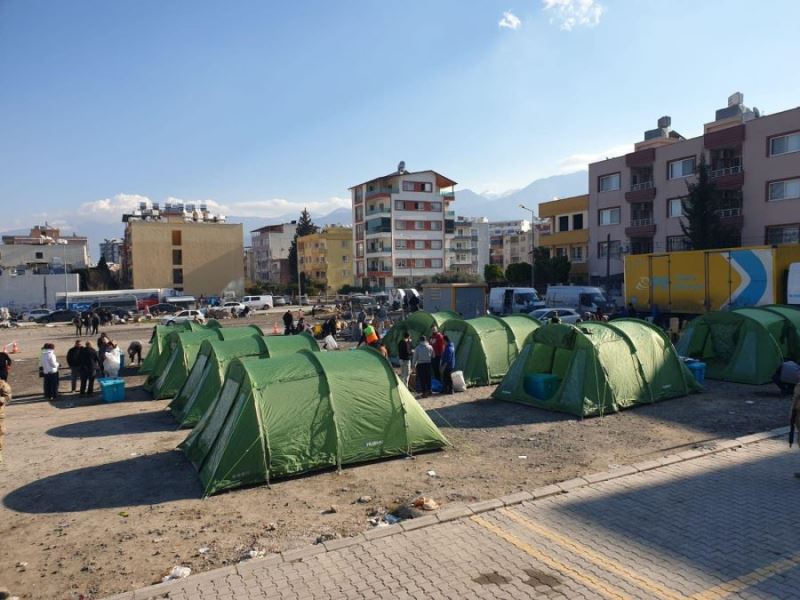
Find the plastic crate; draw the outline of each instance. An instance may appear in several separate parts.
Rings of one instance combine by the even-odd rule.
[[[103,401],[108,402],[119,402],[125,400],[125,386],[123,378],[100,378],[98,380],[100,387]]]

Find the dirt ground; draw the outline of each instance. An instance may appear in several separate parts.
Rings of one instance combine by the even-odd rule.
[[[189,566],[195,573],[243,560],[253,553],[282,551],[315,542],[320,535],[346,536],[369,529],[373,519],[422,494],[444,504],[487,499],[674,451],[785,425],[790,403],[772,386],[757,387],[710,382],[705,393],[599,418],[583,420],[489,399],[491,386],[420,401],[454,446],[444,451],[347,468],[342,473],[324,472],[202,499],[195,470],[175,448],[185,437],[165,408],[169,402],[148,400],[135,369],[126,370],[128,394],[124,403],[103,404],[98,397],[84,399],[68,393],[54,403],[43,401],[37,372],[39,348],[46,341],[54,341],[62,358],[74,339],[72,328],[64,325],[0,331],[0,345],[17,339],[20,349],[10,378],[16,396],[6,410],[5,464],[0,467],[0,584],[22,598],[95,598],[155,583],[175,565]],[[124,349],[132,338],[147,341],[151,329],[144,325],[120,325],[107,329]],[[259,315],[255,321],[270,328],[279,315]],[[362,496],[372,497],[367,503],[356,502]],[[62,378],[61,391],[70,385]]]

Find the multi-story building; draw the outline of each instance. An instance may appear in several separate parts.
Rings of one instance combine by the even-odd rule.
[[[353,285],[353,232],[351,227],[337,226],[329,226],[316,233],[300,237],[297,246],[299,265],[306,278],[323,285],[327,294],[334,294],[345,285]]]
[[[446,270],[445,235],[454,231],[454,218],[447,208],[454,199],[454,189],[456,182],[432,170],[413,172],[406,171],[404,163],[400,163],[396,172],[364,182],[350,188],[352,197],[355,279],[358,284],[372,288],[410,287],[416,279],[429,278]]]
[[[498,265],[505,269],[510,263],[506,262],[512,255],[511,250],[505,250],[504,247],[506,240],[510,243],[518,243],[520,233],[530,231],[531,227],[531,223],[527,220],[512,220],[510,221],[498,221],[489,223],[490,255],[490,264]],[[518,255],[519,251],[517,248],[513,254]]]
[[[483,277],[484,268],[489,262],[489,223],[487,217],[466,217],[460,216],[455,219],[453,234],[446,235],[446,244],[448,252],[447,259],[447,268],[449,272],[473,275]]]
[[[49,273],[64,273],[65,267],[67,272],[91,266],[88,250],[88,241],[86,237],[74,235],[62,237],[59,229],[45,225],[33,227],[28,235],[2,235],[3,244],[0,248],[0,268],[14,270],[19,273],[28,272],[44,274]]]
[[[122,239],[116,238],[111,239],[106,239],[99,244],[100,250],[100,256],[105,260],[107,264],[120,264],[124,242]]]
[[[245,246],[243,249],[243,268],[246,281],[251,282],[255,282],[255,263],[253,250],[251,246]]]
[[[568,258],[571,264],[570,275],[570,283],[588,283],[588,269],[587,261],[589,238],[589,222],[588,218],[589,202],[589,194],[576,196],[540,203],[538,209],[539,217],[546,221],[546,231],[540,232],[538,246],[548,250],[550,256],[564,256]]]
[[[696,181],[696,169],[701,157],[705,158],[711,180],[721,194],[722,204],[718,214],[742,245],[796,243],[800,238],[800,107],[765,116],[744,106],[742,95],[737,93],[729,97],[728,106],[716,111],[715,120],[704,125],[704,134],[688,140],[672,130],[670,117],[659,118],[658,128],[645,132],[644,140],[637,143],[633,153],[591,164],[589,168],[589,216],[590,222],[589,267],[590,280],[614,287],[621,286],[624,254],[688,249],[689,245],[682,231],[682,200],[687,194],[687,184]]]
[[[224,217],[211,214],[205,205],[166,203],[162,211],[158,204],[142,202],[138,210],[121,217],[126,224],[122,262],[122,275],[125,283],[134,288],[173,288],[177,291],[197,296],[217,296],[225,293],[242,294],[244,285],[243,260],[243,232],[241,224],[227,224]]]
[[[253,255],[254,271],[253,280],[271,285],[284,286],[290,282],[289,253],[296,231],[296,220],[289,223],[265,226],[251,231],[251,246]]]
[[[524,262],[531,263],[532,259],[532,252],[534,245],[535,229],[529,229],[526,231],[522,231],[515,233],[509,233],[502,236],[502,242],[503,260],[502,265],[504,270],[511,264],[522,263]]]

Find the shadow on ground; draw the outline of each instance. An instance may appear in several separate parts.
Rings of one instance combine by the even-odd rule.
[[[69,424],[50,429],[46,433],[54,437],[71,438],[98,437],[156,432],[171,431],[178,429],[174,419],[167,411],[145,412]]]
[[[549,423],[574,420],[574,416],[544,410],[522,404],[505,402],[488,398],[468,401],[439,408],[425,408],[425,400],[420,401],[430,417],[438,427],[445,428],[450,427],[472,429],[491,428],[542,423]]]
[[[185,499],[200,498],[202,491],[195,471],[179,451],[168,451],[95,466],[82,468],[46,477],[20,487],[4,497],[3,504],[8,508],[18,512],[36,514],[68,512],[80,512],[97,509],[159,504]]]

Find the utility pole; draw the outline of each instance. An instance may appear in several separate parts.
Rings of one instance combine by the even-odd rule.
[[[606,293],[608,293],[610,280],[610,271],[611,249],[610,245],[611,241],[611,234],[608,232],[606,242],[606,282],[605,280],[606,288]]]
[[[530,230],[531,238],[531,253],[530,257],[531,275],[531,288],[535,289],[534,262],[533,244],[534,240],[534,229],[536,218],[533,209],[529,208],[522,204],[519,204],[519,207],[525,210],[530,212],[531,216],[531,232]]]

